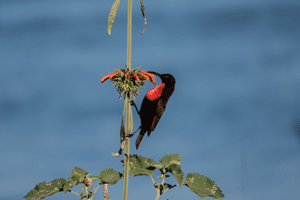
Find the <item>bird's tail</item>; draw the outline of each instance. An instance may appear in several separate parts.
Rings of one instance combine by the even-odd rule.
[[[138,150],[140,144],[146,132],[146,130],[142,129],[141,130],[137,138],[135,143],[136,147],[136,150]]]

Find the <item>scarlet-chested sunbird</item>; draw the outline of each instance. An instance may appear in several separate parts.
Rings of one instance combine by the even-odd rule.
[[[132,100],[130,105],[134,105],[140,117],[141,121],[140,132],[136,140],[136,149],[138,149],[141,142],[146,132],[148,132],[148,137],[154,131],[158,123],[166,108],[169,99],[174,91],[175,87],[175,78],[170,74],[161,74],[151,71],[147,72],[159,76],[162,82],[161,84],[151,89],[145,96],[142,102],[139,112],[136,105]]]

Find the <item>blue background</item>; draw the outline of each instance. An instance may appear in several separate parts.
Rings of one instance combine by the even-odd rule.
[[[176,79],[176,87],[165,112],[154,132],[143,140],[137,152],[134,147],[135,137],[131,143],[131,153],[150,157],[157,161],[166,154],[179,153],[182,159],[182,170],[186,173],[197,172],[213,179],[226,196],[224,200],[266,200],[298,199],[300,186],[300,139],[298,130],[300,116],[300,47],[300,2],[296,0],[159,0],[144,1],[148,23],[145,33],[139,37],[144,24],[138,1],[133,0],[132,68],[142,65],[142,69],[173,74]],[[119,149],[119,134],[123,104],[110,82],[100,83],[101,77],[126,64],[127,1],[121,1],[110,37],[107,32],[107,19],[114,0],[0,0],[0,135],[1,139],[0,154],[0,200],[20,199],[38,183],[56,178],[68,178],[73,167],[80,167],[95,175],[105,168],[112,168],[122,172],[121,158],[112,157],[111,153]],[[130,178],[128,199],[155,199],[156,193],[149,176]],[[200,199],[195,193],[190,192],[186,186],[174,188],[163,195],[160,199]],[[109,189],[111,199],[122,199],[122,180]],[[76,195],[59,193],[46,199],[77,199]],[[138,107],[146,93],[153,85],[149,81],[136,100]],[[134,130],[139,126],[140,120],[134,111]],[[102,199],[102,193],[100,189],[95,199]],[[168,183],[175,184],[173,177]],[[79,193],[80,186],[74,190]]]

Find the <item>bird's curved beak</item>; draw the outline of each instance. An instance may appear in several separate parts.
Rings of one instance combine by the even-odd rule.
[[[158,77],[162,77],[160,76],[162,75],[156,72],[151,71],[147,71],[147,72],[158,76]]]

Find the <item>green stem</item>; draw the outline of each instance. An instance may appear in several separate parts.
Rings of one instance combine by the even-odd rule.
[[[71,190],[67,190],[70,192],[77,195],[78,197],[79,195],[79,194]]]
[[[157,195],[155,199],[156,200],[158,200],[160,196],[160,190],[157,190]]]
[[[94,196],[101,185],[100,183],[94,191]]]
[[[155,200],[158,200],[159,198],[164,192],[162,192],[160,188],[157,188],[156,193],[157,191],[157,195]],[[162,174],[161,176],[162,180],[161,185],[163,185],[165,180],[165,176],[166,178],[165,174]]]
[[[132,25],[132,0],[128,0],[128,11],[127,32],[127,70],[131,70],[131,45]],[[125,146],[124,165],[124,171],[123,192],[123,200],[127,200],[128,186],[129,167],[129,163],[130,143],[130,138],[129,138]],[[125,133],[127,137],[130,134],[132,125],[132,112],[130,102],[131,98],[129,93],[125,94],[125,108],[126,112],[125,125]]]
[[[128,14],[127,18],[128,16],[127,23],[127,66],[128,70],[131,70],[131,46],[132,42],[131,38],[132,34],[132,0],[128,0]]]
[[[87,196],[88,194],[87,186],[85,184],[84,186],[86,193]]]
[[[128,140],[125,146],[124,165],[124,173],[123,190],[123,200],[127,200],[128,186],[129,168],[129,158],[130,142],[130,138],[128,138]],[[129,96],[126,92],[125,97],[125,108],[126,112],[125,117],[126,115],[125,126],[125,131],[126,137],[129,133],[130,135],[130,115],[132,115],[132,113],[129,107],[130,107],[130,94]]]
[[[165,192],[161,193],[163,194],[169,190],[171,189],[169,188],[163,191]],[[179,184],[176,184],[176,186],[179,186]],[[174,185],[172,188],[175,187]]]

